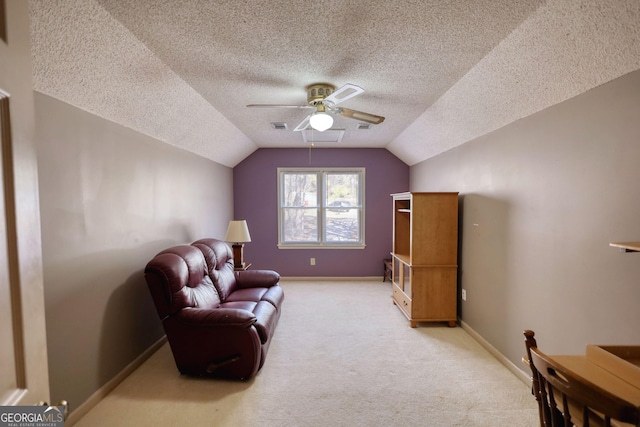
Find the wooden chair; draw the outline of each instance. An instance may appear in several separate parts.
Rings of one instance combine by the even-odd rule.
[[[611,427],[611,420],[617,420],[634,426],[640,427],[640,409],[632,404],[599,387],[558,364],[551,358],[538,349],[534,332],[529,330],[524,331],[528,362],[532,372],[532,387],[539,407],[540,423],[542,427],[599,426]]]

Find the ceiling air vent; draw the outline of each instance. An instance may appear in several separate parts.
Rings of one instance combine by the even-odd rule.
[[[283,122],[272,122],[271,125],[272,128],[276,130],[287,130],[288,128],[287,124]]]
[[[324,142],[331,143],[340,143],[344,135],[345,131],[344,129],[330,129],[326,131],[322,132],[315,131],[311,129],[306,129],[302,132],[303,140],[306,143]]]
[[[366,123],[358,123],[357,128],[357,130],[365,130],[370,129],[371,125],[372,124]]]

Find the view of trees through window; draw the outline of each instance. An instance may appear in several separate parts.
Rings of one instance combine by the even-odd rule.
[[[308,169],[280,170],[280,244],[323,244],[338,245],[363,243],[362,232],[362,202],[363,170],[357,169],[342,170],[338,169],[318,170]]]

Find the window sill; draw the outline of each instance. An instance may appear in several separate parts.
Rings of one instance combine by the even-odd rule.
[[[327,244],[323,245],[313,244],[278,244],[278,249],[282,249],[286,250],[293,249],[335,249],[363,249],[367,246],[364,244],[353,244],[331,245]]]

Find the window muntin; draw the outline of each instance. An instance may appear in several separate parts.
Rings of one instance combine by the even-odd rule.
[[[279,182],[279,248],[323,247],[364,248],[364,202],[364,168],[337,168],[325,169],[303,168],[278,168]]]

